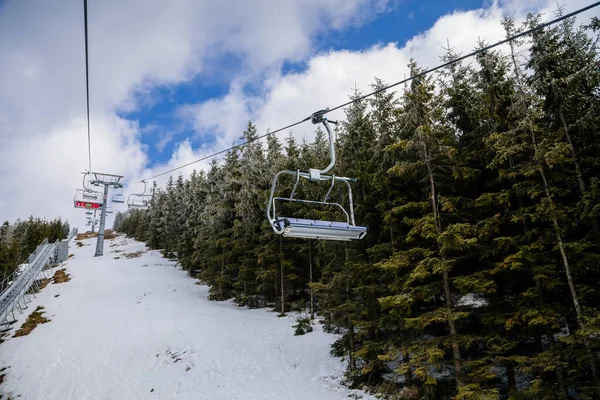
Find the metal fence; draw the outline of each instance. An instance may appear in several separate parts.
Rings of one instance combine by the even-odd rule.
[[[0,325],[6,326],[15,320],[15,310],[21,314],[31,300],[31,297],[39,287],[39,281],[46,277],[44,268],[48,265],[56,262],[58,255],[58,247],[59,241],[50,244],[46,238],[28,258],[26,264],[22,264],[18,269],[0,283]]]
[[[68,239],[69,240],[73,239],[72,238],[76,237],[78,233],[78,229],[77,228],[73,228],[70,232]]]

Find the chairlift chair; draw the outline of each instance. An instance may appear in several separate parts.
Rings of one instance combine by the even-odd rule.
[[[309,171],[291,170],[284,170],[277,173],[273,180],[266,214],[273,231],[286,237],[313,239],[347,241],[362,239],[367,234],[367,227],[355,225],[353,200],[350,182],[355,179],[325,174],[335,166],[335,153],[333,137],[328,123],[338,124],[323,117],[328,110],[321,110],[310,116],[313,124],[323,123],[328,134],[331,159],[329,165],[324,169],[309,169]],[[276,203],[281,201],[301,203],[314,205],[333,206],[340,209],[346,221],[328,221],[309,219],[278,215],[276,208]],[[300,178],[306,179],[310,182],[330,181],[331,183],[327,193],[322,201],[305,199],[298,199],[294,198]],[[336,182],[342,182],[347,186],[348,194],[349,212],[339,203],[330,201],[330,194]],[[295,183],[289,197],[276,197],[275,193],[278,181],[281,175],[290,175],[295,177]]]
[[[98,209],[101,207],[103,200],[103,194],[99,192],[87,191],[83,189],[77,189],[74,198],[74,208],[94,209]]]
[[[142,195],[132,194],[128,196],[128,208],[131,209],[146,209],[149,207],[149,203],[151,196],[149,195]]]
[[[103,193],[91,189],[86,186],[86,176],[90,173],[88,172],[83,175],[83,184],[82,182],[83,189],[77,189],[74,198],[74,208],[95,209],[99,209],[103,203]]]
[[[142,181],[144,184],[144,191],[139,194],[130,194],[128,197],[127,204],[129,209],[147,209],[152,196],[145,194],[146,190],[146,182]]]
[[[121,204],[124,203],[125,203],[125,197],[123,193],[122,188],[119,193],[114,193],[112,197],[112,202]]]

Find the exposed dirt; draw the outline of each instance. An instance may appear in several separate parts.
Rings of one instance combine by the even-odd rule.
[[[137,252],[129,253],[125,253],[124,256],[129,259],[134,258],[142,257],[140,256],[145,252],[143,251],[139,251]]]
[[[18,337],[28,335],[36,327],[41,324],[47,323],[51,321],[42,315],[44,311],[44,307],[38,306],[36,310],[30,314],[25,322],[20,329],[16,331],[13,337]]]
[[[87,239],[97,237],[97,233],[87,232],[79,234],[76,236],[76,240],[78,241]]]
[[[48,278],[44,278],[37,281],[35,282],[39,285],[40,285],[39,289],[35,290],[34,288],[34,293],[38,293],[42,290],[49,284],[51,280]]]
[[[111,240],[118,237],[119,235],[115,232],[112,230],[105,230],[104,237],[105,240]]]
[[[52,279],[54,284],[63,283],[70,281],[70,275],[65,273],[66,269],[62,269],[57,271],[56,271]]]

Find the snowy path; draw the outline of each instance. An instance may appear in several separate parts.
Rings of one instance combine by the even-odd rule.
[[[144,244],[120,237],[105,243],[105,257],[92,258],[95,240],[82,241],[87,245],[79,249],[72,242],[70,252],[76,255],[64,264],[71,277],[71,282],[48,285],[29,306],[29,312],[42,304],[51,322],[39,326],[27,336],[9,339],[0,346],[0,367],[8,367],[4,384],[0,388],[0,392],[27,400],[46,399],[110,400],[131,399],[346,399],[351,393],[360,394],[340,386],[338,380],[343,370],[343,364],[329,355],[330,345],[336,337],[322,332],[317,325],[314,332],[300,337],[293,336],[294,317],[279,318],[269,311],[241,309],[228,302],[211,302],[207,300],[207,287],[201,286],[154,251],[145,252],[138,258],[126,259],[122,254],[145,250]],[[17,327],[28,315],[22,315]]]

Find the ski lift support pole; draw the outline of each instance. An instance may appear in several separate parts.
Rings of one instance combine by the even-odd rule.
[[[100,224],[98,230],[95,257],[103,255],[104,235],[105,228],[106,210],[108,199],[108,191],[109,187],[117,188],[121,188],[124,186],[120,181],[124,176],[101,173],[91,172],[93,179],[89,182],[93,185],[97,186],[104,185],[103,200],[101,209]]]

